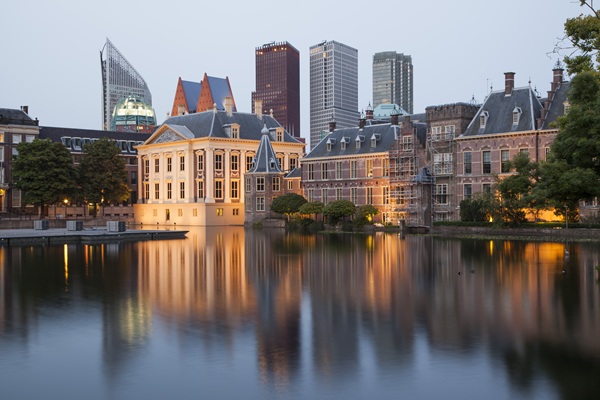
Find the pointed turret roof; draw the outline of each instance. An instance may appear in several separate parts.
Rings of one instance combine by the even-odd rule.
[[[275,153],[271,144],[269,130],[265,124],[261,132],[262,134],[261,140],[256,154],[254,160],[252,168],[247,173],[282,173]]]

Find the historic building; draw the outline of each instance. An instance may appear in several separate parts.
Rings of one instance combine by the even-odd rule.
[[[113,113],[118,102],[128,96],[136,96],[140,98],[152,108],[152,97],[148,86],[143,78],[119,51],[107,37],[106,43],[100,53],[103,92],[102,97],[102,104],[103,108],[102,117],[102,130],[110,130],[114,126],[113,121]]]
[[[173,105],[171,112],[171,116],[178,116],[211,110],[216,106],[217,110],[223,111],[229,106],[235,113],[236,109],[235,103],[228,77],[222,78],[209,76],[205,73],[201,82],[185,81],[179,78]],[[226,104],[227,101],[232,104]]]
[[[298,161],[304,151],[304,144],[293,138],[271,115],[263,115],[259,105],[256,114],[233,112],[231,99],[224,101],[226,108],[222,111],[216,109],[168,118],[143,145],[137,147],[140,159],[139,170],[139,189],[140,197],[135,207],[136,222],[148,224],[213,225],[242,225],[244,221],[245,203],[250,186],[245,183],[244,174],[255,166],[255,156],[265,128],[271,141],[278,167],[283,173],[294,170],[298,165]]]
[[[86,144],[92,143],[102,138],[108,138],[120,149],[127,173],[127,183],[130,189],[130,195],[128,200],[120,204],[113,204],[109,207],[105,207],[100,215],[127,218],[133,217],[133,206],[138,200],[138,160],[136,146],[143,144],[150,136],[150,134],[131,132],[123,132],[52,127],[40,127],[39,139],[49,139],[54,142],[60,142],[70,151],[75,167],[79,164]],[[60,209],[49,209],[49,217],[55,214],[63,214],[68,218],[84,217],[93,214],[93,205],[78,203],[67,198]]]
[[[505,72],[505,90],[491,92],[479,109],[464,133],[455,136],[456,174],[455,187],[457,191],[455,207],[459,206],[461,200],[470,198],[475,192],[491,192],[497,176],[501,177],[510,173],[507,162],[520,152],[526,152],[532,161],[537,162],[545,160],[558,130],[553,124],[559,116],[564,114],[568,104],[567,98],[569,83],[563,81],[563,69],[555,68],[550,90],[546,99],[542,99],[530,86],[517,88],[514,84],[515,72]]]
[[[397,104],[411,115],[413,112],[413,71],[412,56],[390,51],[376,53],[373,57],[372,71],[373,101],[373,107],[377,107],[383,104]]]
[[[131,95],[125,97],[118,102],[115,107],[112,116],[111,131],[122,132],[152,133],[157,125],[155,112],[151,105],[138,96]]]
[[[256,88],[252,95],[252,104],[254,105],[256,100],[262,100],[264,110],[273,110],[273,116],[285,130],[295,137],[300,137],[300,58],[299,51],[288,42],[274,42],[255,48],[255,64]]]
[[[20,213],[22,208],[26,206],[22,201],[22,195],[21,190],[15,189],[12,185],[11,173],[12,171],[12,156],[18,154],[17,149],[18,144],[22,142],[31,142],[39,136],[39,125],[38,120],[30,118],[28,114],[28,106],[23,106],[20,110],[12,109],[0,108],[0,214],[13,213]]]
[[[334,41],[325,41],[310,47],[310,141],[311,149],[317,145],[327,132],[329,122],[334,120],[340,128],[355,126],[359,116],[358,109],[358,51],[350,46]]]

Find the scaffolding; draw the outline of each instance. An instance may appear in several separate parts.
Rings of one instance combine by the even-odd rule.
[[[454,145],[455,125],[431,126],[431,133],[428,137],[428,141],[427,146],[429,159],[431,163],[431,171],[433,175],[432,206],[433,221],[448,220],[452,218],[454,198],[455,198],[455,183],[454,181],[456,164],[454,159],[455,151]]]

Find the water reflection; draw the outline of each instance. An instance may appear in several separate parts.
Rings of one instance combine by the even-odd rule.
[[[363,235],[313,235],[287,234],[280,231],[245,231],[241,228],[193,229],[185,240],[36,247],[0,247],[0,351],[11,356],[0,360],[0,375],[5,377],[0,394],[11,394],[9,362],[36,363],[48,333],[76,327],[64,340],[79,340],[81,334],[98,343],[101,378],[94,376],[94,363],[70,353],[69,360],[86,364],[102,395],[131,395],[125,383],[132,373],[145,376],[149,387],[168,369],[185,360],[206,373],[214,395],[228,389],[239,396],[259,398],[272,391],[310,397],[327,389],[351,398],[361,398],[365,391],[385,395],[401,387],[413,398],[445,395],[451,388],[466,395],[478,390],[493,398],[546,398],[550,392],[566,399],[600,395],[596,377],[600,370],[600,294],[595,266],[600,265],[600,251],[596,244],[565,244],[539,242],[464,240],[389,234]],[[224,383],[239,379],[245,375],[246,389],[222,387]],[[469,373],[482,379],[457,389],[449,380],[469,382]],[[195,383],[179,377],[176,385],[183,393]],[[425,383],[434,379],[438,386]]]

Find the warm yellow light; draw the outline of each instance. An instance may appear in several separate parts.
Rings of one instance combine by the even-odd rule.
[[[68,199],[66,197],[63,201],[63,202],[65,205],[65,207],[68,203]]]

